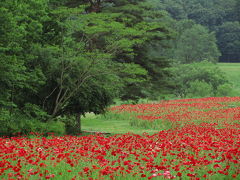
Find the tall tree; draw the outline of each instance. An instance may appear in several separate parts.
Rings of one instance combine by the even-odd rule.
[[[153,91],[158,91],[165,86],[164,79],[164,67],[169,67],[169,59],[165,55],[163,49],[167,49],[169,40],[173,38],[174,32],[170,27],[170,24],[168,23],[169,17],[165,12],[158,9],[151,3],[147,1],[115,1],[115,6],[109,9],[114,12],[121,13],[121,15],[118,21],[122,22],[128,27],[136,29],[140,32],[145,32],[140,36],[135,36],[135,38],[141,37],[145,42],[134,46],[132,54],[120,53],[118,54],[115,59],[122,62],[133,62],[136,64],[138,64],[149,72],[150,78],[148,82],[151,86],[147,86],[143,84],[135,83],[128,83],[127,86],[122,93],[122,99],[145,97],[148,93],[153,95]],[[144,89],[140,87],[145,87]]]

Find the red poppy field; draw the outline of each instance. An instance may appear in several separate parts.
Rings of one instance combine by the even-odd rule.
[[[115,113],[127,112],[131,113],[138,118],[132,125],[143,125],[140,122],[157,125],[157,123],[170,124],[169,128],[164,130],[160,129],[158,133],[150,134],[144,133],[140,135],[129,133],[112,135],[108,137],[100,134],[84,136],[66,136],[60,137],[52,136],[47,138],[39,136],[32,138],[22,137],[4,138],[0,138],[0,179],[93,179],[175,179],[227,179],[240,178],[240,97],[232,98],[208,98],[196,99],[174,100],[151,104],[125,105],[110,108]]]
[[[113,107],[111,110],[118,113],[125,112],[133,113],[137,118],[134,118],[132,123],[139,126],[143,125],[149,125],[152,129],[158,126],[161,127],[165,124],[168,127],[177,127],[182,126],[188,124],[198,124],[207,123],[215,127],[225,127],[240,128],[240,97],[234,97],[230,98],[224,97],[216,98],[187,99],[164,101],[160,102],[162,103],[147,104],[127,105],[129,104]]]

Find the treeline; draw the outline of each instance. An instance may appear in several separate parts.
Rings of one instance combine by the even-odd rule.
[[[167,1],[155,4],[155,1],[135,0],[15,0],[10,1],[2,0],[0,4],[0,121],[0,135],[12,135],[17,132],[26,134],[32,131],[43,132],[54,132],[59,134],[70,133],[80,133],[81,116],[88,112],[103,113],[108,105],[112,103],[115,98],[119,98],[123,100],[146,98],[156,99],[171,96],[183,97],[210,96],[217,96],[229,95],[231,87],[225,77],[213,63],[217,63],[219,56],[223,57],[218,49],[217,42],[214,31],[217,26],[207,28],[188,18],[179,18],[183,15],[171,15],[165,11],[167,6]],[[232,22],[238,28],[239,22]]]
[[[217,40],[217,44],[221,54],[220,59],[221,62],[240,62],[240,1],[238,0],[202,0],[152,0],[154,1],[148,0],[151,2],[155,3],[155,6],[157,9],[166,10],[175,20],[184,22],[192,20],[196,23],[203,26],[216,35]]]

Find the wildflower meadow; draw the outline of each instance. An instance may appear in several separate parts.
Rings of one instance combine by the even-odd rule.
[[[240,123],[240,116],[239,97],[228,98],[211,98],[191,99],[164,101],[159,103],[115,106],[110,109],[113,113],[122,113],[127,111],[132,116],[136,116],[133,121],[131,126],[148,125],[139,123],[138,121],[145,121],[150,124],[158,122],[159,123],[167,124],[168,129],[162,130],[154,134],[142,133],[141,135],[132,133],[118,134],[107,136],[103,134],[95,134],[84,136],[57,136],[51,135],[45,137],[33,132],[31,138],[22,136],[0,139],[0,176],[2,180],[21,179],[58,179],[101,180],[110,179],[114,180],[123,179],[211,179],[238,179],[240,176],[240,135],[239,131]]]

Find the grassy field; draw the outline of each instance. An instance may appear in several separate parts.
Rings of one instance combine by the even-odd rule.
[[[237,92],[238,90],[239,92],[239,96],[240,94],[240,63],[220,63],[218,64],[221,70],[225,72],[230,82],[232,82],[234,90],[235,88]]]

